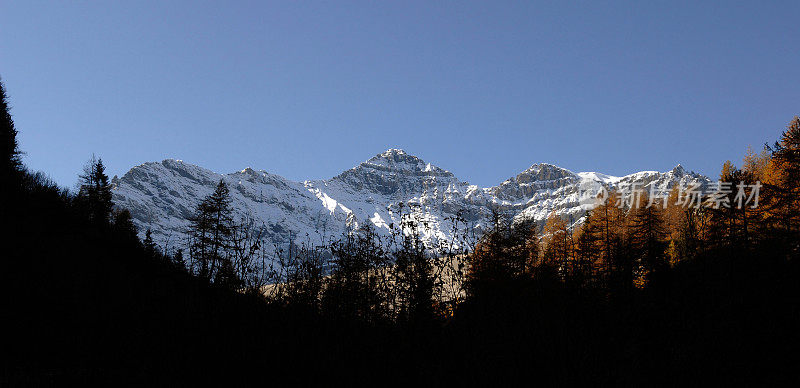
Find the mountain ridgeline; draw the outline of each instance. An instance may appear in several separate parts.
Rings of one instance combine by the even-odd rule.
[[[265,171],[248,168],[238,172],[221,174],[178,160],[146,163],[133,168],[122,177],[113,180],[113,200],[116,206],[129,210],[140,233],[150,228],[154,239],[164,251],[178,249],[185,244],[189,222],[197,205],[212,192],[221,179],[231,188],[232,207],[236,218],[254,226],[271,246],[285,246],[293,242],[320,244],[339,237],[349,228],[355,228],[367,223],[374,225],[379,233],[388,233],[390,224],[399,224],[401,213],[412,214],[426,225],[421,231],[423,239],[429,242],[451,237],[454,218],[458,216],[471,227],[481,230],[487,225],[493,211],[499,211],[518,220],[535,221],[541,226],[552,212],[575,224],[581,223],[585,214],[579,195],[583,187],[597,188],[599,184],[611,189],[633,185],[648,190],[653,186],[659,191],[666,191],[677,185],[700,184],[705,187],[711,182],[707,177],[686,170],[680,165],[667,172],[645,171],[619,177],[591,172],[575,173],[551,164],[536,164],[494,187],[482,188],[461,180],[448,171],[428,163],[399,149],[390,149],[328,180],[295,182]]]
[[[526,381],[532,384],[597,386],[690,385],[797,385],[800,308],[800,120],[796,116],[773,146],[745,154],[741,169],[726,160],[713,191],[708,179],[678,167],[666,173],[642,172],[622,177],[573,172],[541,163],[492,188],[479,188],[400,150],[389,150],[329,180],[296,182],[252,168],[225,176],[175,160],[144,164],[109,182],[102,159],[92,157],[80,175],[77,193],[59,187],[42,173],[30,171],[23,165],[4,89],[0,83],[0,244],[3,248],[0,286],[5,297],[0,318],[9,327],[0,342],[6,356],[0,364],[0,386],[99,385],[171,386],[198,385],[248,386],[285,380],[308,385],[323,382],[407,382],[414,385],[465,385]],[[478,229],[480,237],[457,246],[436,239]],[[655,191],[637,199],[636,206],[618,206],[617,199],[636,188]],[[603,187],[610,189],[602,203],[591,205]],[[674,189],[677,184],[701,188],[684,192]],[[265,253],[268,242],[280,250]]]

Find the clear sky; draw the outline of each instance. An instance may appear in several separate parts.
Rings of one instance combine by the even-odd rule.
[[[329,178],[388,148],[402,148],[477,185],[492,186],[538,162],[550,162],[575,171],[597,171],[617,175],[643,170],[670,170],[675,164],[715,177],[726,158],[739,162],[747,146],[773,142],[795,114],[800,114],[800,2],[712,1],[548,2],[449,2],[173,1],[66,1],[0,0],[0,74],[7,87],[27,166],[47,173],[63,185],[72,187],[84,162],[94,153],[103,158],[112,176],[147,161],[177,158],[224,173],[251,166],[296,180]]]

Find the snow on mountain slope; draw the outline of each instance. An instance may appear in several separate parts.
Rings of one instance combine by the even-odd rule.
[[[165,160],[159,163],[147,163],[133,168],[121,178],[114,182],[113,199],[116,206],[129,209],[138,228],[142,231],[150,228],[156,241],[163,247],[179,247],[185,244],[186,232],[190,219],[199,203],[214,190],[220,179],[224,179],[229,186],[236,219],[250,220],[261,229],[267,239],[278,244],[284,244],[306,232],[324,231],[327,223],[344,224],[348,212],[331,212],[324,203],[301,183],[289,181],[279,176],[248,168],[239,172],[223,175],[177,160]]]
[[[695,182],[708,185],[708,178],[686,171],[679,165],[669,172],[644,171],[621,177],[616,177],[594,172],[575,173],[551,164],[535,164],[518,175],[490,188],[481,188],[459,180],[451,173],[398,149],[390,149],[328,180],[294,182],[273,174],[248,168],[241,171],[222,175],[178,160],[146,163],[133,168],[121,178],[113,180],[113,200],[116,206],[129,209],[140,232],[150,228],[156,241],[167,250],[185,246],[189,219],[202,199],[213,191],[221,178],[229,185],[236,218],[250,222],[275,246],[284,246],[292,241],[316,243],[341,236],[349,228],[371,222],[379,231],[387,232],[392,223],[398,224],[401,214],[412,213],[429,227],[422,229],[423,237],[430,241],[448,237],[453,226],[452,219],[458,214],[474,228],[487,220],[494,209],[521,219],[534,219],[541,224],[552,211],[578,223],[586,211],[581,206],[579,193],[596,190],[602,185],[618,188],[629,187],[633,184],[646,189],[653,185],[664,191],[679,183],[684,185]]]

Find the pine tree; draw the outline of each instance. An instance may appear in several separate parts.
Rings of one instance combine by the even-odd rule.
[[[113,205],[111,187],[108,177],[105,173],[105,168],[101,159],[97,158],[93,155],[89,162],[84,167],[84,172],[80,176],[80,185],[79,198],[85,207],[89,218],[96,225],[108,225]]]
[[[378,272],[387,260],[381,241],[369,223],[365,223],[361,228],[347,232],[343,238],[331,245],[331,253],[333,257],[333,270],[323,295],[323,310],[332,315],[373,321],[383,317],[387,314],[380,290]],[[397,266],[403,265],[402,260]],[[406,303],[406,299],[399,302]]]
[[[590,212],[586,216],[584,223],[574,234],[573,239],[575,242],[575,263],[573,267],[573,279],[576,284],[586,287],[594,285],[595,266],[600,260],[599,252],[601,251],[600,241],[601,241],[599,229],[597,222],[589,222],[594,220]]]
[[[18,179],[22,169],[21,154],[18,147],[17,133],[10,111],[4,85],[0,81],[0,154],[0,181],[3,186],[4,191],[12,186],[11,181]]]
[[[509,228],[507,220],[497,211],[493,211],[491,221],[492,228],[484,234],[474,248],[470,256],[466,283],[468,292],[472,297],[482,293],[492,292],[509,283],[514,277],[514,267],[508,259],[507,253]]]
[[[572,266],[573,250],[572,232],[567,223],[563,218],[552,212],[547,220],[544,228],[545,240],[545,247],[543,257],[543,265],[552,269],[558,272],[563,280],[567,280]]]
[[[0,195],[0,200],[4,205],[0,207],[0,217],[6,218],[11,210],[5,204],[16,201],[15,196],[19,193],[23,167],[21,161],[21,153],[18,148],[17,134],[11,114],[6,95],[4,85],[0,81]]]
[[[591,211],[584,224],[585,231],[592,234],[591,241],[596,244],[597,248],[595,261],[598,273],[603,279],[606,287],[618,285],[623,281],[620,275],[626,271],[626,259],[623,254],[623,238],[625,226],[624,212],[616,204],[619,195],[612,190],[604,202]]]
[[[746,199],[737,199],[740,189],[746,198],[753,191],[751,187],[756,181],[754,173],[747,170],[740,170],[731,161],[725,161],[719,179],[720,185],[727,185],[727,189],[712,193],[706,203],[706,211],[709,216],[709,241],[717,247],[740,248],[748,249],[751,245],[753,238],[753,229],[759,224],[758,210],[752,208],[752,204],[745,203]],[[749,157],[745,157],[746,163]],[[752,165],[748,168],[753,169]]]
[[[102,159],[98,159],[97,164],[94,170],[95,175],[94,179],[97,198],[96,208],[95,212],[99,222],[107,223],[112,209],[113,208],[111,186],[109,182],[109,179],[105,172],[105,168]]]
[[[670,265],[674,265],[686,258],[687,254],[685,247],[685,243],[682,238],[682,230],[684,229],[685,219],[682,208],[676,205],[680,194],[678,185],[674,185],[671,189],[662,213],[667,233],[668,245],[668,261]]]
[[[114,221],[113,225],[115,230],[123,236],[135,240],[138,232],[136,227],[133,223],[132,218],[130,212],[126,209],[122,209],[122,210],[114,212]]]
[[[751,147],[748,147],[746,154],[743,160],[743,167],[741,169],[752,175],[753,180],[764,181],[766,173],[772,157],[768,148],[766,146],[762,149],[761,153],[757,154],[753,151]]]
[[[214,192],[206,200],[207,204],[207,208],[211,213],[212,224],[211,237],[211,266],[210,271],[213,276],[217,265],[221,265],[226,255],[226,249],[229,247],[228,240],[231,235],[233,227],[232,209],[229,190],[224,180],[220,180]]]
[[[800,178],[800,117],[795,116],[783,133],[779,142],[776,143],[773,157],[777,165],[784,173],[781,180],[790,188],[795,189],[800,188],[800,182],[796,179],[791,178]]]
[[[710,214],[704,206],[678,204],[681,199],[681,193],[677,185],[672,188],[667,200],[667,207],[662,211],[668,235],[669,264],[674,265],[681,261],[693,258],[707,245],[709,237],[709,224]]]
[[[219,287],[231,290],[236,290],[241,288],[242,284],[241,280],[238,276],[230,259],[226,257],[220,259],[219,268],[215,277],[214,284]]]
[[[213,281],[219,266],[223,264],[224,259],[229,259],[228,252],[230,245],[230,238],[234,227],[230,195],[229,190],[224,180],[220,180],[213,193],[204,199],[198,206],[194,215],[190,221],[190,233],[192,240],[190,253],[199,266],[198,273],[200,277],[209,281]]]
[[[521,221],[511,225],[508,247],[506,251],[507,259],[515,275],[518,276],[531,275],[535,266],[538,264],[539,256],[539,240],[537,230],[538,228],[535,221],[531,220],[527,221]]]
[[[628,232],[633,254],[639,267],[647,273],[647,279],[651,279],[665,271],[667,267],[665,252],[667,246],[666,235],[660,204],[652,206],[646,206],[649,202],[643,195],[639,204],[629,212],[631,212]]]
[[[797,246],[797,236],[800,231],[800,119],[796,116],[789,124],[779,140],[774,146],[766,187],[769,198],[765,203],[767,204],[768,220],[776,229],[780,230],[785,239]]]
[[[152,237],[151,229],[147,228],[145,235],[145,239],[143,240],[143,244],[146,254],[150,257],[155,257],[157,252],[157,247]]]

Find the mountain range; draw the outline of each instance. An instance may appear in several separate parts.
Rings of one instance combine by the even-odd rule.
[[[124,176],[112,179],[113,201],[117,207],[128,209],[141,233],[150,228],[154,240],[166,251],[184,246],[190,219],[199,203],[214,190],[220,179],[229,185],[235,219],[248,223],[259,231],[272,246],[279,247],[301,242],[316,244],[339,237],[350,228],[370,223],[380,232],[387,233],[391,224],[398,223],[400,213],[409,214],[425,222],[421,232],[426,242],[451,237],[456,215],[466,222],[465,227],[481,229],[495,210],[521,220],[534,220],[541,224],[553,212],[575,224],[581,222],[587,208],[582,201],[588,193],[592,198],[601,187],[620,189],[627,187],[656,188],[662,193],[677,184],[686,185],[697,183],[706,187],[711,182],[706,176],[685,170],[680,164],[668,172],[644,171],[620,177],[593,172],[575,172],[550,164],[538,163],[496,186],[482,188],[459,179],[450,172],[399,149],[390,149],[330,179],[295,182],[269,172],[250,168],[227,174],[220,174],[198,166],[172,159],[141,164],[130,169]]]

